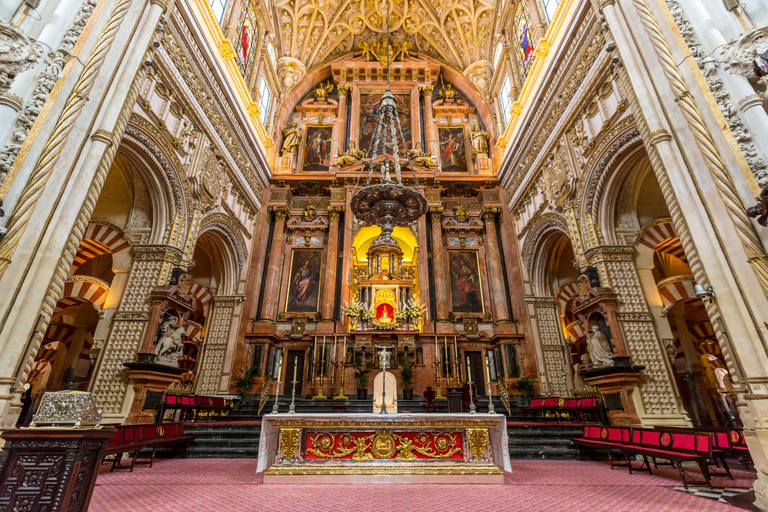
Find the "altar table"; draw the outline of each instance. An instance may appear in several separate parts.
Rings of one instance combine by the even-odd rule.
[[[257,472],[263,474],[266,483],[504,483],[504,472],[511,473],[505,416],[496,414],[278,414],[266,414],[262,421]]]

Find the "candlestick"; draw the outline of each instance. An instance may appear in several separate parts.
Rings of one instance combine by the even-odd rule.
[[[321,352],[321,356],[319,360],[320,370],[320,378],[318,394],[312,398],[318,400],[320,399],[324,400],[328,398],[324,394],[325,367],[325,346],[326,340],[324,334],[323,338],[323,342]]]
[[[340,385],[338,394],[333,399],[340,400],[346,400],[348,397],[344,393],[345,380],[346,348],[346,342],[347,344],[346,336],[343,336],[343,341],[342,358],[340,362],[341,365],[340,370]]]
[[[469,357],[466,358],[467,366],[467,381],[469,393],[470,401],[470,414],[476,414],[476,407],[474,402],[473,389],[472,387],[473,385],[471,374],[471,370],[470,361]]]
[[[485,361],[485,368],[486,382],[490,382],[489,368],[490,368],[489,364],[489,360],[487,355],[486,354]]]
[[[446,368],[446,387],[449,387],[449,380],[451,376],[450,363],[450,355],[448,349],[447,340],[447,336],[445,336],[444,339],[445,360]]]
[[[466,358],[467,376],[467,380],[468,382],[472,382],[471,370],[470,361],[469,357]]]
[[[294,366],[293,377],[293,381],[296,381],[297,375],[298,358],[294,358]]]
[[[325,362],[326,350],[325,352],[326,344],[326,337],[324,334],[323,339],[322,347],[321,368],[321,378],[325,377]]]
[[[276,384],[275,399],[271,413],[272,414],[278,414],[278,406],[279,390],[281,374],[282,364],[282,356],[278,362],[278,366],[277,379]]]

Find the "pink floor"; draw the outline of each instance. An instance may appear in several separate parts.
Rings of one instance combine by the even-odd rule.
[[[445,511],[492,512],[517,510],[554,512],[605,511],[617,512],[668,511],[737,511],[741,509],[667,488],[681,485],[672,468],[659,468],[652,477],[646,473],[629,475],[625,468],[612,470],[606,463],[566,461],[513,461],[513,472],[506,485],[266,485],[257,483],[255,476],[256,461],[249,459],[184,459],[157,461],[153,468],[139,466],[131,474],[126,471],[109,473],[105,464],[97,481],[90,508],[90,512],[184,512],[353,511],[357,512],[400,511]],[[713,478],[714,487],[752,487],[753,473],[734,471],[735,482],[725,478]]]

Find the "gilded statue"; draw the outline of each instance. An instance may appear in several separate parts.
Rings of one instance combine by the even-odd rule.
[[[453,100],[456,97],[457,93],[452,87],[451,83],[444,83],[442,88],[439,90],[438,95],[441,98],[447,101]]]
[[[345,153],[340,154],[332,164],[332,166],[337,168],[341,168],[353,165],[358,162],[365,157],[365,152],[355,148],[355,141],[349,141],[349,150]]]
[[[317,216],[317,211],[315,207],[311,201],[305,206],[303,218],[307,222],[314,220]]]
[[[588,341],[588,351],[592,364],[597,367],[610,366],[614,364],[612,357],[612,349],[609,341],[597,325],[593,325],[592,328],[592,336]]]
[[[427,154],[423,151],[421,142],[417,142],[415,148],[410,150],[406,153],[408,158],[414,163],[421,166],[428,168],[436,168],[439,166],[432,157],[431,155]]]
[[[281,148],[282,156],[292,155],[297,153],[300,145],[302,136],[300,130],[297,126],[296,121],[292,120],[289,124],[283,131],[284,140]]]
[[[476,157],[478,154],[483,155],[488,155],[489,149],[488,141],[489,137],[489,133],[481,129],[478,122],[472,124],[471,138],[473,151],[473,157]]]
[[[333,92],[334,84],[331,82],[327,82],[325,83],[321,83],[315,88],[313,92],[316,100],[319,101],[326,101],[327,95]]]

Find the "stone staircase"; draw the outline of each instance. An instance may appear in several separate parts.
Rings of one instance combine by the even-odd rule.
[[[507,427],[509,442],[510,459],[538,459],[561,460],[572,460],[577,458],[577,450],[571,439],[582,435],[583,431],[581,427],[577,425],[538,424],[511,424]]]
[[[261,417],[258,413],[259,395],[249,395],[237,409],[233,410],[228,421],[216,423],[185,423],[185,433],[195,437],[195,441],[190,445],[189,456],[195,458],[257,458]],[[519,397],[511,397],[511,411],[509,415],[498,397],[494,397],[495,412],[506,414],[509,421],[508,430],[510,458],[515,459],[575,459],[578,453],[570,438],[581,436],[582,431],[580,427],[572,425],[542,424],[524,424]],[[347,413],[366,413],[372,411],[372,400],[349,399],[345,400],[315,400],[302,397],[295,400],[296,411],[302,413],[334,413],[333,407],[346,407]],[[399,412],[423,412],[427,401],[416,395],[413,400],[398,400]],[[278,403],[279,411],[285,413],[289,410],[290,396],[281,396]],[[479,397],[477,412],[488,412],[488,397]],[[265,405],[262,414],[270,414],[274,401],[272,396]],[[447,412],[447,401],[437,401],[439,412]]]

